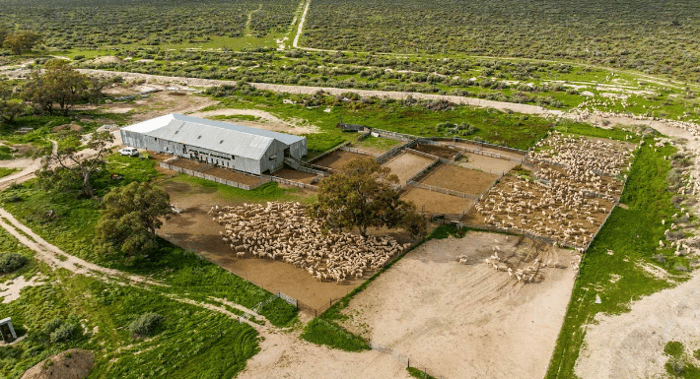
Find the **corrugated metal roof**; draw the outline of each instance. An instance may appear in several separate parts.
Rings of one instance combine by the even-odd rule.
[[[243,157],[258,159],[263,156],[269,146],[275,139],[287,145],[304,140],[304,137],[296,136],[259,129],[242,126],[230,123],[209,120],[176,114],[170,114],[124,128],[126,130],[144,134],[153,137]]]

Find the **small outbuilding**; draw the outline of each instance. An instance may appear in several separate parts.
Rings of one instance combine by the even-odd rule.
[[[0,320],[0,333],[4,342],[6,343],[10,343],[17,339],[16,333],[12,325],[11,318],[7,318]]]
[[[307,154],[307,145],[306,138],[282,133],[238,125],[232,123],[215,121],[176,114],[169,114],[120,129],[122,141],[125,145],[155,152],[175,155],[180,157],[203,162],[219,167],[228,168],[256,175],[269,174],[283,168],[285,158],[300,159]]]

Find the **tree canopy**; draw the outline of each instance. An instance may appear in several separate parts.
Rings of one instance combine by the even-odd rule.
[[[115,254],[122,253],[131,260],[137,260],[145,257],[157,250],[158,245],[155,232],[162,224],[160,218],[170,213],[171,209],[169,195],[161,189],[155,187],[149,183],[133,182],[125,186],[112,189],[103,199],[105,207],[98,222],[94,244],[103,252],[107,254]]]
[[[8,80],[0,80],[0,123],[12,123],[16,117],[24,112],[25,105],[19,97],[15,94],[14,87]]]
[[[400,200],[399,194],[390,183],[398,181],[397,177],[390,174],[389,168],[382,168],[373,158],[351,161],[341,172],[333,174],[319,184],[318,202],[310,208],[310,214],[321,220],[325,227],[331,229],[350,229],[357,228],[362,235],[366,235],[367,228],[372,227],[404,228],[413,236],[423,236],[426,231],[426,223],[423,217],[417,212],[414,204]]]
[[[11,33],[7,33],[3,41],[2,45],[6,48],[10,49],[13,54],[20,55],[24,52],[29,51],[40,42],[42,37],[38,34],[31,31],[24,30]],[[0,37],[2,36],[2,32],[0,32]]]
[[[37,173],[40,180],[40,185],[48,190],[59,191],[69,191],[79,187],[78,194],[93,198],[96,194],[91,181],[94,174],[105,167],[105,157],[110,151],[109,147],[114,138],[112,134],[106,131],[93,133],[87,142],[83,143],[79,134],[75,132],[69,131],[60,134],[55,151],[45,152],[41,170]]]
[[[64,116],[68,114],[69,110],[83,97],[87,97],[92,83],[90,78],[74,69],[64,60],[50,60],[45,65],[46,71],[42,74],[38,72],[34,72],[26,86],[23,95],[26,100],[36,104],[45,111],[52,115],[54,104],[58,105],[61,112]]]

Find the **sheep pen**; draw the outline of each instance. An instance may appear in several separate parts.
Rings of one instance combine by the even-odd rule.
[[[363,236],[351,233],[330,231],[322,234],[321,224],[307,216],[304,207],[298,203],[269,202],[265,204],[245,204],[241,206],[213,207],[209,212],[213,220],[223,226],[225,230],[220,232],[222,238],[239,257],[252,256],[265,259],[280,260],[303,269],[318,280],[339,282],[354,278],[359,278],[384,266],[390,259],[406,250],[411,244],[399,244],[395,239],[388,237]]]
[[[632,153],[634,145],[619,141],[610,141],[555,133],[548,138],[539,142],[536,149],[530,156],[530,161],[536,164],[532,175],[535,180],[526,180],[514,175],[507,175],[475,205],[475,214],[471,215],[474,221],[504,229],[525,232],[570,246],[586,247],[604,222],[621,195],[626,172],[632,164]]]

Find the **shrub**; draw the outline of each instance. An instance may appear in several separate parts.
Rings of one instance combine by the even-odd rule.
[[[72,339],[78,335],[80,330],[80,326],[76,323],[72,322],[67,322],[62,324],[55,330],[50,334],[50,342],[55,343],[66,342]]]
[[[675,341],[671,341],[666,344],[664,348],[664,352],[669,355],[676,358],[680,358],[682,355],[684,351],[684,346],[681,342]]]
[[[670,359],[665,365],[666,371],[673,375],[682,376],[685,371],[685,363],[680,360],[676,359]]]
[[[52,333],[57,329],[63,324],[63,321],[59,318],[54,318],[45,324],[43,329],[45,334],[49,335]]]
[[[127,329],[136,337],[144,337],[150,334],[165,318],[158,314],[153,312],[149,312],[138,317],[128,325]]]
[[[700,360],[700,349],[696,350],[695,350],[693,354],[696,359]]]
[[[0,255],[0,273],[10,273],[15,271],[24,266],[27,262],[27,258],[21,255],[14,253],[5,253]]]

